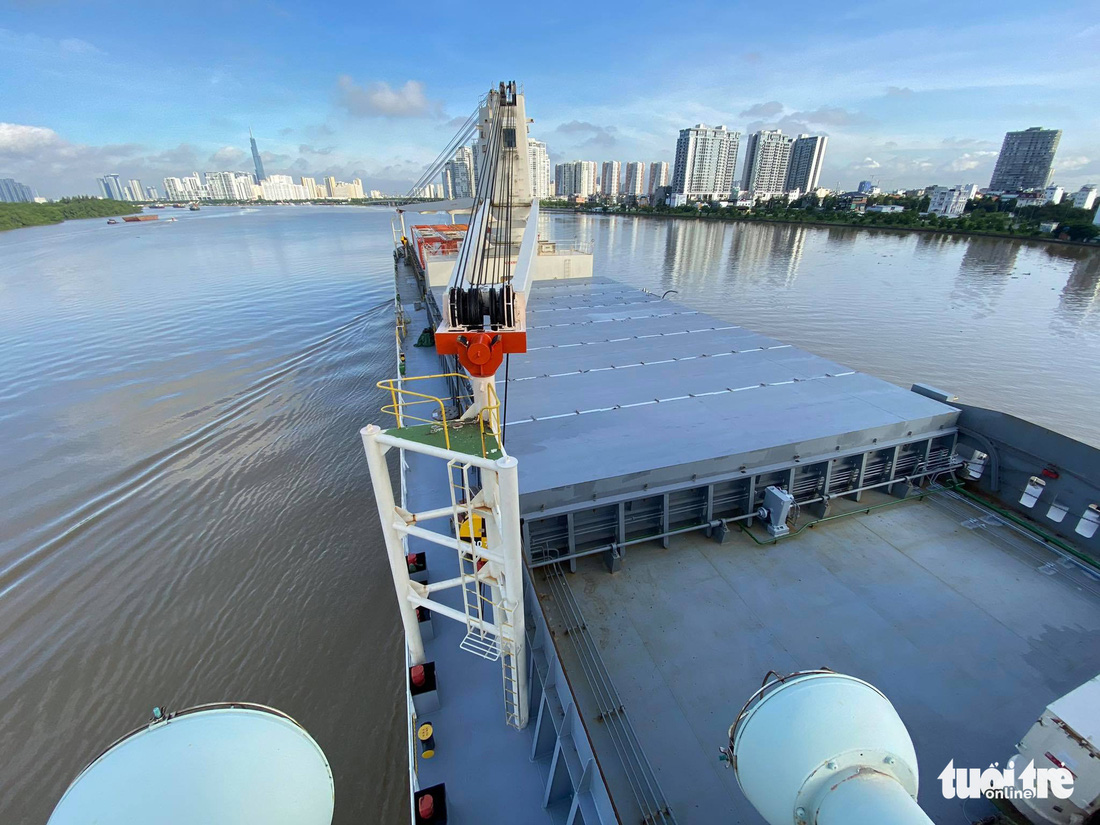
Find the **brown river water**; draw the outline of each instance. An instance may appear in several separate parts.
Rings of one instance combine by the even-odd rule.
[[[42,823],[78,770],[118,736],[145,721],[154,704],[175,709],[206,702],[244,700],[273,705],[296,717],[318,741],[333,764],[338,825],[404,819],[406,775],[400,632],[357,429],[381,418],[375,382],[393,373],[393,291],[389,213],[362,208],[314,207],[208,208],[166,222],[111,226],[97,220],[0,233],[0,718],[0,823]],[[724,224],[556,214],[544,216],[543,236],[593,242],[597,273],[663,292],[675,288],[677,300],[898,383],[925,381],[1100,445],[1100,255],[1097,250],[853,229]]]

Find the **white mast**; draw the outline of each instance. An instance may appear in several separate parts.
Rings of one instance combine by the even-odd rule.
[[[479,109],[477,152],[478,181],[467,232],[441,309],[444,317],[435,335],[437,352],[458,357],[473,388],[473,402],[459,420],[448,418],[449,401],[428,394],[417,381],[450,380],[460,376],[411,376],[380,384],[391,393],[390,411],[397,416],[397,427],[387,430],[371,425],[361,431],[407,643],[410,667],[424,664],[427,657],[416,611],[421,607],[467,626],[461,649],[501,663],[506,722],[516,728],[526,727],[529,712],[523,594],[524,582],[519,512],[518,462],[503,451],[501,405],[495,391],[495,374],[506,354],[526,351],[525,290],[536,243],[537,204],[533,201],[529,177],[527,121],[524,98],[513,81],[490,90]],[[413,513],[394,496],[385,454],[394,448],[445,460],[451,505]],[[409,537],[455,551],[460,575],[450,579],[423,583],[411,580],[407,567]],[[462,609],[442,600],[441,592],[459,590]],[[431,530],[431,523],[449,517],[451,530]]]

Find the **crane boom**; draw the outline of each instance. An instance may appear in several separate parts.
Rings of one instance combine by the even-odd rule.
[[[480,108],[475,149],[476,190],[468,230],[446,292],[441,322],[435,334],[436,348],[441,355],[455,355],[472,379],[491,379],[502,364],[505,354],[526,352],[525,291],[537,238],[537,205],[533,200],[528,157],[528,131],[524,97],[513,80],[489,91]]]

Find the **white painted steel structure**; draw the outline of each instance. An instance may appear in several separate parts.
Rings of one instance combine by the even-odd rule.
[[[425,664],[425,652],[415,608],[421,607],[466,625],[467,633],[461,647],[490,660],[501,659],[507,722],[520,730],[527,726],[529,702],[523,591],[523,569],[519,509],[518,461],[509,455],[493,460],[408,440],[371,424],[361,431],[395,590],[397,595],[411,665]],[[448,461],[448,473],[460,472],[465,493],[464,501],[455,496],[452,483],[452,506],[413,514],[395,502],[385,455],[393,447]],[[407,564],[409,535],[457,551],[461,576],[443,581],[424,584],[410,580]],[[434,593],[458,587],[473,594],[463,596],[464,612],[432,598]],[[485,545],[462,538],[461,523],[474,524],[474,516],[485,520]],[[435,532],[420,525],[450,516],[455,535]],[[469,486],[469,470],[480,470],[481,489],[475,493]],[[483,593],[487,588],[491,595],[487,600]]]
[[[49,825],[88,825],[95,822],[128,825],[330,825],[334,808],[334,787],[330,766],[319,746],[297,722],[277,710],[258,705],[227,704],[195,708],[162,717],[116,742],[94,761],[74,781],[55,808]]]
[[[881,692],[862,680],[829,671],[811,671],[769,681],[755,693],[731,727],[729,755],[743,793],[770,825],[884,825],[931,825],[932,820],[917,806],[918,770],[913,741],[893,706]]]
[[[1021,796],[1013,800],[1015,807],[1035,822],[1066,825],[1090,821],[1100,810],[1100,674],[1047,705],[1036,722],[1016,746],[1018,753],[1012,756],[1005,767],[1013,771],[1018,787],[1022,789],[1021,778],[1029,765],[1047,768],[1054,766],[1069,768],[1073,777],[1072,792],[1068,799],[1050,793],[1040,796]]]

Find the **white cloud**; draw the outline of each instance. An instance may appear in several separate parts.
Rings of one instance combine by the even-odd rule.
[[[585,121],[573,120],[559,125],[555,130],[556,134],[564,135],[566,143],[579,149],[592,148],[605,148],[615,146],[618,142],[618,129],[614,126],[602,126]]]
[[[998,152],[988,151],[980,151],[976,152],[965,153],[951,160],[942,167],[944,171],[958,172],[973,170],[983,166],[988,166],[992,169],[991,159],[997,156]]]
[[[58,146],[62,142],[59,136],[53,130],[43,127],[3,122],[0,122],[0,158],[15,158],[30,156],[48,147]]]
[[[215,152],[210,157],[210,164],[215,167],[221,169],[223,168],[228,169],[237,167],[247,158],[246,153],[240,148],[232,146],[225,146]]]
[[[1090,158],[1083,156],[1074,156],[1066,157],[1058,156],[1054,164],[1057,170],[1064,172],[1074,171],[1084,168],[1090,164]]]
[[[810,123],[838,127],[843,127],[868,123],[871,119],[859,112],[849,111],[843,108],[822,106],[815,110],[803,112],[793,112],[789,117],[795,120],[802,120]]]
[[[385,82],[380,81],[371,83],[364,87],[357,85],[349,75],[341,75],[338,80],[338,103],[352,115],[360,117],[376,116],[397,117],[414,117],[437,116],[441,114],[441,104],[428,99],[425,93],[423,84],[418,81],[408,80],[400,87],[395,89]]]
[[[785,110],[783,104],[777,101],[772,101],[768,102],[755,104],[740,112],[738,117],[769,118],[780,114]]]
[[[850,164],[850,168],[854,170],[871,170],[878,169],[882,166],[879,162],[870,157],[866,157],[861,161]]]

